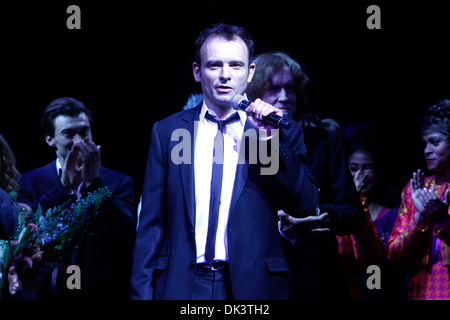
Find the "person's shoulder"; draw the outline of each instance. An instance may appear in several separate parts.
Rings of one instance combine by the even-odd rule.
[[[159,138],[161,140],[165,141],[171,137],[173,133],[180,129],[188,128],[188,125],[193,123],[199,119],[199,117],[201,106],[190,109],[181,111],[171,115],[155,123],[152,130],[152,134],[155,133]]]
[[[43,166],[31,170],[21,174],[21,181],[36,178],[38,178],[44,175],[48,175],[49,171],[54,169],[56,173],[56,160],[55,160]]]
[[[305,134],[317,135],[325,137],[327,137],[331,135],[331,132],[328,130],[324,128],[315,126],[301,125],[302,128]]]
[[[180,121],[191,121],[198,120],[201,108],[201,105],[197,105],[199,106],[189,109],[180,111],[165,118],[157,122],[158,125],[164,127],[173,125],[177,125]]]
[[[10,197],[9,197],[8,193],[1,188],[0,189],[0,202],[4,202],[8,201],[8,202],[10,201]]]
[[[135,183],[134,179],[130,176],[122,172],[117,171],[103,166],[100,166],[100,178],[105,187],[106,186],[109,187],[113,193],[117,192],[120,190],[125,191],[131,195],[135,189]]]
[[[336,131],[320,126],[313,127],[311,126],[302,126],[304,131],[309,131],[313,133],[313,134],[320,135],[323,137],[325,137],[332,140],[336,139],[340,136],[339,135]]]
[[[341,141],[339,136],[334,132],[322,127],[304,126],[302,125],[303,132],[305,137],[305,140],[314,141],[320,142],[322,144],[329,145],[330,147],[340,143]]]
[[[100,174],[105,177],[117,179],[129,180],[133,180],[134,179],[130,176],[122,172],[118,171],[102,166],[100,168]]]

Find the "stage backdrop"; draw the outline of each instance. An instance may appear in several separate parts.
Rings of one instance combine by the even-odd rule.
[[[426,108],[445,98],[450,98],[450,66],[447,47],[449,29],[448,14],[444,6],[428,1],[420,6],[407,2],[394,4],[390,1],[280,1],[268,2],[227,1],[222,3],[211,1],[16,1],[8,0],[0,3],[1,67],[1,106],[0,131],[10,143],[17,157],[20,171],[25,172],[53,160],[55,156],[45,143],[39,127],[40,117],[46,105],[56,97],[69,96],[82,100],[95,116],[94,141],[102,146],[102,165],[127,173],[135,179],[138,194],[141,190],[151,128],[155,122],[181,109],[189,95],[200,90],[192,75],[193,44],[200,30],[213,23],[224,22],[245,26],[253,36],[257,53],[278,50],[287,52],[298,60],[310,76],[309,104],[303,108],[305,112],[316,112],[322,117],[332,117],[342,125],[362,120],[379,126],[399,181],[402,186],[418,167],[424,168],[420,135],[420,123]],[[367,8],[375,4],[381,11],[378,29],[367,28],[372,15]],[[73,20],[75,11],[68,11],[70,4],[79,7],[80,21]],[[80,29],[69,29],[77,24]]]

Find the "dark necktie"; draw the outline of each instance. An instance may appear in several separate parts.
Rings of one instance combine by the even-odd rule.
[[[223,129],[230,123],[239,120],[239,115],[237,111],[231,116],[224,120],[217,120],[207,112],[204,117],[209,120],[217,123],[218,127],[218,131],[214,140],[214,146],[211,183],[211,189],[208,226],[207,240],[205,250],[205,258],[208,263],[212,263],[215,255],[215,244],[218,222],[219,213],[223,171],[224,149]]]

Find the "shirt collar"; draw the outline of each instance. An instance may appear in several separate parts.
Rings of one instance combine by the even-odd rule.
[[[58,158],[56,160],[56,167],[58,174],[61,169],[62,171],[62,167]]]
[[[204,99],[203,102],[200,114],[199,120],[202,122],[204,121],[206,112],[210,113],[214,118],[218,119],[218,117],[216,113],[212,110],[207,107],[206,103]],[[243,126],[245,123],[247,119],[247,116],[245,112],[246,111],[240,110],[235,111],[238,112],[240,119],[239,123]]]

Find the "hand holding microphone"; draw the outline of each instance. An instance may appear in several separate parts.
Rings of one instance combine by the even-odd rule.
[[[254,127],[267,129],[274,128],[284,128],[288,129],[291,125],[289,121],[283,117],[283,112],[269,104],[257,98],[254,102],[247,101],[244,96],[240,95],[236,95],[230,102],[231,107],[236,110],[244,110],[247,112],[248,118],[251,123]],[[267,125],[272,126],[267,128]]]

